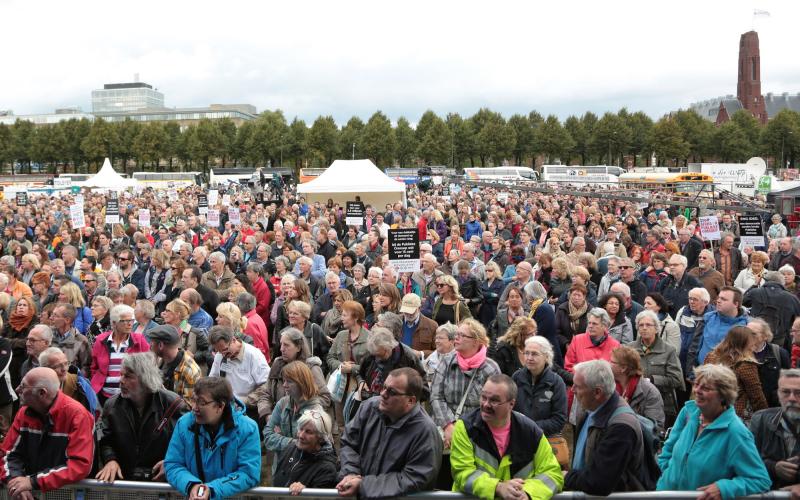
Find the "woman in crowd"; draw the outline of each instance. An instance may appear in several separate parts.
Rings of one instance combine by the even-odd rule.
[[[719,364],[730,368],[736,376],[738,391],[734,406],[736,414],[743,422],[748,423],[754,412],[767,408],[767,404],[759,374],[759,367],[754,355],[754,351],[761,341],[760,336],[747,327],[739,326],[730,329],[724,339],[706,356],[705,364]]]
[[[371,295],[370,284],[366,277],[367,273],[363,264],[358,263],[354,264],[352,269],[353,275],[353,285],[352,283],[354,300],[365,306]]]
[[[771,218],[772,223],[769,228],[767,236],[771,240],[778,240],[784,238],[788,236],[788,230],[782,222],[782,218],[780,214],[774,214]]]
[[[381,282],[378,286],[378,294],[373,298],[371,314],[368,314],[366,321],[368,325],[374,325],[381,314],[385,312],[399,313],[401,299],[399,291],[395,285]]]
[[[524,343],[524,367],[516,371],[512,377],[518,388],[517,397],[514,410],[519,412],[534,420],[548,438],[559,437],[567,420],[567,402],[566,387],[562,378],[552,371],[553,361],[553,347],[544,337],[533,336],[527,338]]]
[[[94,339],[102,333],[110,329],[110,311],[114,304],[110,298],[103,296],[97,296],[92,301],[91,308],[93,320],[86,335],[90,345],[93,345]]]
[[[26,285],[30,286],[33,275],[40,271],[41,266],[39,259],[36,254],[28,253],[23,255],[21,261],[21,270],[20,268],[21,279]]]
[[[278,308],[276,321],[274,324],[274,331],[279,333],[291,323],[289,323],[288,306],[294,301],[300,301],[310,305],[312,300],[311,292],[308,285],[305,280],[293,277],[295,275],[287,275],[282,282],[282,288],[285,285],[283,297],[284,301]],[[279,352],[279,348],[278,344],[279,340],[277,335],[273,337],[274,352]]]
[[[146,336],[149,331],[159,325],[152,319],[155,317],[155,311],[154,304],[150,301],[142,299],[136,301],[136,305],[134,309],[134,317],[135,321],[133,325],[133,332],[142,334]]]
[[[633,329],[630,320],[626,315],[624,311],[624,299],[621,295],[614,293],[606,293],[600,300],[598,305],[607,312],[612,322],[612,326],[609,330],[609,334],[622,344],[625,344],[633,341]]]
[[[480,284],[480,296],[483,298],[478,311],[478,318],[480,322],[488,328],[496,316],[500,296],[501,296],[505,287],[505,284],[501,276],[500,268],[496,262],[490,260],[485,267],[485,273],[486,279]]]
[[[223,302],[218,305],[216,310],[217,314],[216,324],[229,327],[235,336],[244,342],[253,345],[253,339],[244,333],[247,323],[247,319],[242,316],[240,311],[235,304],[228,302]]]
[[[657,330],[660,322],[656,313],[645,309],[636,316],[638,338],[628,346],[639,353],[643,376],[651,381],[660,392],[663,403],[666,427],[673,425],[679,409],[676,391],[685,391],[684,380],[680,363],[677,352],[660,337]]]
[[[481,389],[488,378],[492,375],[500,373],[500,369],[494,361],[486,356],[489,340],[485,328],[476,320],[469,318],[459,323],[455,337],[455,351],[441,358],[433,378],[431,394],[431,405],[433,420],[442,430],[444,450],[449,450],[454,423],[462,416],[479,407]],[[451,488],[447,485],[452,483],[449,460],[449,455],[445,455],[437,484],[438,488]]]
[[[408,346],[397,341],[392,332],[388,329],[381,326],[376,326],[370,332],[367,342],[367,349],[368,353],[361,363],[359,371],[361,401],[380,394],[386,377],[393,369],[407,367],[415,369],[424,379],[425,373],[418,355]]]
[[[561,295],[571,289],[572,285],[572,280],[570,276],[570,267],[565,257],[552,259],[552,272],[549,283],[549,290],[548,294],[551,299],[551,302],[556,303]],[[552,230],[550,239],[552,239]]]
[[[470,310],[472,317],[476,317],[478,309],[482,301],[482,297],[480,288],[480,284],[476,277],[471,274],[471,264],[464,260],[459,260],[456,264],[456,280],[458,284],[459,294]]]
[[[755,251],[749,257],[749,263],[748,267],[740,271],[734,282],[734,286],[740,289],[743,293],[753,287],[761,287],[764,283],[764,273],[769,262],[769,257],[765,252]]]
[[[287,308],[289,322],[289,326],[303,332],[309,347],[309,356],[317,357],[320,359],[326,359],[330,346],[330,342],[320,326],[309,321],[311,313],[311,307],[308,303],[301,301],[292,301]]]
[[[518,318],[527,316],[527,312],[524,307],[524,291],[519,288],[516,284],[512,284],[507,287],[505,304],[501,304],[494,322],[489,327],[490,344],[489,349],[491,354],[495,352],[497,340],[505,335],[511,325]]]
[[[27,297],[21,297],[16,303],[6,322],[3,325],[3,332],[2,336],[9,341],[11,348],[11,362],[8,368],[11,374],[11,378],[12,388],[17,388],[21,380],[21,374],[20,370],[23,362],[27,359],[26,339],[32,327],[36,325],[37,313],[37,309],[34,301]]]
[[[459,292],[459,286],[455,278],[449,275],[441,275],[436,278],[436,288],[438,295],[433,307],[431,318],[440,326],[446,323],[459,324],[461,320],[472,317],[468,307],[462,301]]]
[[[163,305],[167,298],[167,293],[169,285],[176,277],[171,274],[169,258],[164,250],[157,249],[152,251],[151,260],[151,265],[146,271],[144,283],[145,285],[144,294],[144,298],[148,300],[154,305],[156,309],[163,310]]]
[[[537,332],[537,325],[534,320],[525,316],[520,316],[515,319],[504,335],[498,338],[495,351],[490,356],[495,360],[502,373],[511,376],[518,370],[524,366],[524,351],[525,341],[529,338],[535,336]]]
[[[180,334],[180,344],[184,351],[191,353],[204,375],[207,374],[210,367],[213,361],[213,357],[210,351],[208,338],[206,334],[188,323],[188,319],[191,311],[190,306],[184,301],[180,299],[175,299],[167,304],[161,315],[163,322],[176,328]]]
[[[650,292],[646,297],[643,305],[645,309],[654,312],[659,319],[659,323],[657,336],[663,340],[677,351],[681,350],[681,335],[680,328],[675,322],[669,314],[669,305],[665,298],[659,293],[655,292]]]
[[[426,381],[430,383],[437,368],[439,363],[443,357],[453,351],[454,347],[454,342],[456,330],[456,326],[448,323],[437,328],[434,339],[436,350],[423,360],[423,366],[426,372]]]
[[[245,408],[234,397],[230,383],[223,377],[206,377],[196,383],[192,400],[193,411],[180,418],[173,432],[164,462],[164,468],[168,483],[183,495],[192,498],[208,498],[215,500],[235,496],[259,485],[261,473],[261,453],[258,426],[254,421],[245,415]],[[208,496],[198,494],[202,487]]]
[[[771,488],[771,480],[754,441],[753,435],[736,415],[733,405],[738,393],[737,376],[728,368],[720,365],[706,364],[695,369],[694,400],[689,400],[680,412],[657,461],[662,472],[657,484],[657,490],[701,491],[699,498],[728,500],[766,492]]]
[[[326,414],[311,411],[307,411],[300,416],[297,421],[297,432],[296,437],[276,458],[277,467],[272,482],[273,487],[288,487],[292,495],[299,495],[304,488],[334,488],[337,483],[338,464],[336,453],[331,441],[331,423]]]
[[[80,333],[86,335],[93,321],[91,309],[86,307],[84,299],[80,289],[76,284],[69,282],[60,286],[58,297],[58,302],[63,302],[68,303],[75,307],[76,314],[73,325]]]
[[[327,411],[331,404],[331,399],[322,370],[320,358],[311,355],[306,338],[301,331],[295,328],[288,327],[280,335],[280,341],[281,355],[276,357],[271,364],[268,382],[256,390],[259,419],[267,419],[272,412],[275,404],[285,395],[282,372],[284,367],[295,361],[303,362],[310,368],[318,393],[321,406]]]
[[[341,307],[344,302],[351,300],[353,300],[353,296],[349,289],[341,289],[333,293],[333,307],[327,313],[323,319],[321,326],[324,335],[329,339],[333,339],[339,331],[343,329],[341,322]]]
[[[772,342],[773,335],[769,324],[761,318],[749,319],[747,326],[757,335],[757,342],[754,351],[754,356],[758,364],[759,376],[767,402],[769,407],[781,406],[777,396],[778,384],[781,370],[791,368],[790,356],[789,352]]]
[[[267,450],[275,452],[280,452],[287,448],[297,433],[299,417],[306,412],[316,412],[321,415],[325,413],[319,398],[319,393],[310,368],[301,361],[294,361],[284,366],[281,371],[283,381],[282,384],[285,395],[277,402],[264,428],[264,444]],[[273,472],[277,464],[273,463]]]
[[[566,352],[566,346],[571,343],[574,336],[586,331],[587,325],[587,314],[591,307],[587,300],[587,290],[584,286],[573,285],[569,291],[569,300],[557,308],[555,317],[556,323],[556,329],[559,337],[560,347],[562,352]]]
[[[648,418],[655,423],[659,430],[665,430],[665,417],[663,401],[658,390],[648,378],[644,377],[638,352],[630,347],[626,346],[618,346],[612,352],[610,361],[616,384],[618,393],[629,405],[634,412]]]
[[[659,283],[668,276],[667,269],[667,259],[665,253],[655,252],[650,255],[650,264],[639,274],[639,278],[647,287],[648,292],[655,292],[658,288]]]
[[[335,414],[339,432],[344,430],[343,404],[347,395],[358,387],[358,374],[360,366],[367,354],[367,339],[370,332],[364,328],[365,314],[363,306],[355,301],[348,301],[342,304],[341,318],[344,329],[338,333],[327,356],[328,371],[334,375],[338,368],[345,378],[344,387],[344,397],[339,401],[335,401]]]

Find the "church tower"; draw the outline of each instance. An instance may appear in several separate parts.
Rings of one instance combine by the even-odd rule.
[[[740,42],[738,73],[737,95],[738,99],[744,108],[751,112],[760,123],[765,124],[768,120],[763,96],[761,92],[760,69],[760,54],[758,33],[754,31],[750,31],[741,35]]]

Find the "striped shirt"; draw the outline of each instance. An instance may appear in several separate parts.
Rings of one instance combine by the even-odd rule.
[[[108,398],[120,392],[119,385],[122,360],[129,345],[130,337],[118,345],[115,345],[110,335],[106,341],[109,352],[109,362],[108,373],[102,391],[103,395]]]
[[[469,386],[469,392],[460,416],[464,416],[470,411],[480,407],[480,395],[483,385],[491,375],[500,373],[500,369],[494,360],[488,357],[478,369],[470,386],[470,382],[474,369],[463,373],[458,364],[455,350],[442,357],[438,364],[433,378],[431,394],[431,406],[433,419],[437,426],[443,428],[456,420],[455,413],[465,393]]]

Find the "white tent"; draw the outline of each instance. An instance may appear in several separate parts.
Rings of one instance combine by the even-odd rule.
[[[317,202],[326,203],[329,198],[343,207],[347,201],[354,201],[357,195],[363,203],[382,208],[388,203],[406,202],[406,185],[402,182],[393,180],[367,159],[361,160],[337,160],[317,178],[297,186],[298,195],[305,197],[307,202]]]
[[[106,158],[102,167],[99,172],[90,178],[82,182],[74,183],[79,186],[103,189],[119,190],[123,190],[129,187],[137,186],[138,182],[133,179],[125,178],[118,174],[113,168],[108,158]]]

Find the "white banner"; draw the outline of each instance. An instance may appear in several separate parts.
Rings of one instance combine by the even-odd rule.
[[[217,205],[219,200],[219,194],[218,190],[209,190],[208,195],[208,207],[212,207]]]
[[[699,218],[699,221],[701,234],[705,240],[720,240],[721,238],[719,223],[716,216],[712,215],[713,216],[703,216]]]
[[[82,203],[78,204],[77,203],[70,206],[70,215],[73,227],[73,229],[78,229],[86,227],[84,215],[84,206]]]
[[[232,226],[237,226],[241,224],[240,212],[238,208],[229,207],[228,212],[228,218]]]
[[[219,228],[220,216],[220,211],[216,209],[209,209],[207,216],[207,224],[209,228]]]
[[[140,209],[138,217],[139,219],[139,227],[150,227],[151,223],[150,210],[148,209]]]

